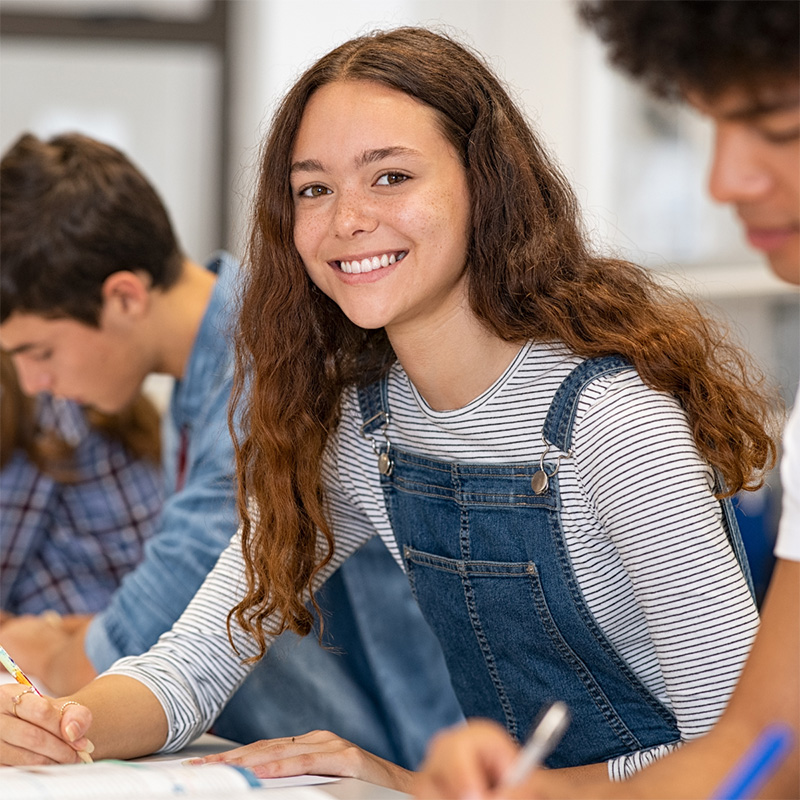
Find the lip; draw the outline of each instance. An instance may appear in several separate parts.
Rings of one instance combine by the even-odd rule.
[[[746,237],[751,246],[765,252],[771,252],[780,249],[800,233],[800,226],[794,225],[781,227],[763,228],[755,227],[746,225]]]

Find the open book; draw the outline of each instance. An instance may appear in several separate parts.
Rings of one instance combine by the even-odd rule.
[[[312,788],[307,784],[327,782],[327,778],[315,776],[303,776],[296,778],[259,780],[249,770],[226,764],[212,764],[187,768],[174,761],[130,762],[108,760],[86,765],[59,765],[35,767],[16,767],[0,768],[0,783],[4,800],[116,800],[137,800],[173,797],[192,798],[224,798],[228,800],[254,800],[252,793],[254,789],[283,787],[279,800],[331,800],[331,796]]]

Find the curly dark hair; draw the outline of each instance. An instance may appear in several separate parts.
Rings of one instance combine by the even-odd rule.
[[[688,88],[712,98],[733,86],[757,93],[764,83],[800,79],[800,3],[793,0],[612,0],[581,0],[578,5],[580,18],[610,47],[609,58],[613,64],[634,77],[643,80],[653,92],[662,97],[677,98]]]

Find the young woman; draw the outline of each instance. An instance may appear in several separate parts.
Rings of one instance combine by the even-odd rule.
[[[520,739],[544,702],[560,697],[569,704],[574,720],[549,765],[624,774],[713,725],[735,683],[758,623],[726,494],[756,485],[775,448],[765,431],[766,405],[748,383],[743,359],[684,298],[671,296],[634,265],[592,255],[581,232],[574,197],[503,88],[477,57],[452,40],[422,29],[400,29],[352,40],[321,59],[302,76],[281,105],[265,146],[238,335],[237,412],[246,422],[238,448],[242,529],[180,621],[147,655],[124,661],[62,705],[6,690],[0,697],[6,725],[0,736],[0,761],[32,757],[18,744],[31,718],[53,734],[34,750],[58,761],[73,761],[87,731],[101,755],[133,756],[159,748],[178,749],[208,727],[223,703],[280,630],[310,631],[312,593],[341,562],[372,536],[380,535],[407,572],[416,596],[442,647],[465,714],[493,717]],[[315,771],[349,774],[407,789],[408,774],[317,731],[306,736],[251,745],[226,757],[270,775]]]

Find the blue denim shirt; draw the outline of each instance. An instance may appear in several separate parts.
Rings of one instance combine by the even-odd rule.
[[[238,267],[230,255],[219,252],[208,265],[218,278],[182,378],[175,385],[163,431],[164,472],[167,495],[158,531],[146,546],[144,559],[135,570],[127,575],[106,609],[94,618],[86,634],[85,649],[96,670],[103,671],[120,657],[144,652],[178,619],[236,530],[235,483],[232,443],[227,428],[227,411],[233,373],[229,331]],[[182,489],[177,487],[181,437],[187,442]]]
[[[406,577],[378,538],[351,557],[321,591],[318,599],[326,615],[324,648],[314,634],[301,638],[289,633],[280,636],[216,721],[213,732],[239,742],[301,734],[313,729],[328,729],[378,755],[410,768],[417,767],[433,732],[463,719],[439,645],[412,597]],[[142,564],[124,580],[106,611],[94,618],[88,630],[85,649],[96,670],[103,671],[121,656],[144,653],[179,617],[237,528],[233,448],[226,422],[232,375],[229,328],[232,320],[238,269],[229,255],[220,253],[210,266],[219,276],[182,380],[175,385],[166,426],[164,446],[167,497],[159,532],[149,544]],[[182,440],[188,442],[184,469],[179,465]]]

